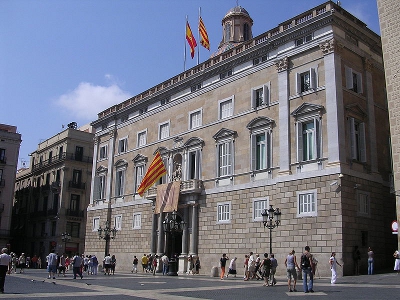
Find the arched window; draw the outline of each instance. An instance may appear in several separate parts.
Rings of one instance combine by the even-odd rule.
[[[226,42],[230,41],[231,37],[231,25],[230,23],[226,23],[225,28],[225,42]]]
[[[244,41],[246,41],[250,39],[249,34],[249,24],[247,23],[246,22],[243,26],[243,35]]]

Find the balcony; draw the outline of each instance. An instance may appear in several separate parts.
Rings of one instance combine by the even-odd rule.
[[[48,159],[40,162],[34,165],[33,164],[32,170],[33,172],[37,172],[49,167],[50,167],[58,163],[63,161],[68,160],[78,161],[86,163],[92,163],[92,157],[88,156],[79,155],[74,153],[69,153],[63,152]]]
[[[203,185],[202,180],[196,179],[189,179],[191,180],[181,181],[180,190],[180,194],[200,194],[203,190],[204,189]],[[148,190],[148,193],[147,198],[156,198],[157,192],[157,186],[154,186]]]
[[[82,217],[80,218],[84,217],[84,211],[82,210],[75,210],[67,209],[66,212],[66,216],[77,217]]]
[[[79,182],[69,181],[68,187],[70,188],[81,189],[85,189],[85,183]]]

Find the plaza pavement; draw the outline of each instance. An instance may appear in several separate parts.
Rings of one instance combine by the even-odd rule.
[[[24,274],[11,274],[6,277],[5,294],[0,294],[0,299],[47,299],[54,298],[58,300],[70,300],[74,298],[94,300],[103,297],[107,299],[119,300],[132,299],[190,300],[211,299],[220,300],[227,299],[232,300],[237,299],[241,300],[254,299],[287,299],[311,297],[313,299],[400,299],[400,276],[395,273],[390,273],[374,275],[349,276],[338,278],[337,284],[331,286],[329,278],[315,278],[314,285],[314,293],[305,294],[302,290],[302,283],[298,282],[297,288],[298,292],[289,293],[286,278],[278,276],[276,287],[264,287],[262,281],[244,281],[241,276],[222,280],[206,275],[188,275],[170,276],[154,275],[143,273],[133,274],[124,272],[109,276],[100,273],[96,276],[90,275],[83,278],[74,280],[70,270],[65,277],[56,277],[56,279],[47,279],[47,274],[45,270],[26,269]]]

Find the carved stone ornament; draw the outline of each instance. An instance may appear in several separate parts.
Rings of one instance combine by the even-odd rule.
[[[342,51],[343,47],[343,45],[339,43],[334,39],[332,39],[322,43],[319,45],[324,55],[325,55],[329,54],[333,52],[337,52],[339,53]]]
[[[368,58],[364,58],[364,67],[366,71],[371,73],[372,72],[374,67],[373,62],[372,60]]]
[[[281,59],[276,61],[276,68],[278,72],[280,72],[284,71],[288,69],[289,61],[288,57],[285,57]]]

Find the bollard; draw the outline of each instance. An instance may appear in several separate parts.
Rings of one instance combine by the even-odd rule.
[[[219,268],[215,266],[213,266],[211,270],[211,277],[219,277]]]

